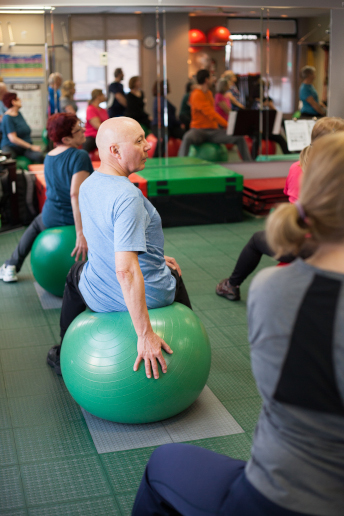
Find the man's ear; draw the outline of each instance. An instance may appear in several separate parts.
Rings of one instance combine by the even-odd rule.
[[[118,145],[111,145],[110,147],[110,151],[113,156],[117,158],[117,159],[121,157],[120,154],[119,148]]]

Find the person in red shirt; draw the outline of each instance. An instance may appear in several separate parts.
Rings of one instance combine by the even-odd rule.
[[[230,136],[226,134],[227,120],[217,113],[214,106],[214,100],[212,92],[210,90],[212,80],[209,71],[202,69],[197,72],[196,79],[200,87],[192,91],[190,95],[189,102],[191,109],[191,128],[184,136],[179,151],[179,156],[188,156],[190,145],[199,145],[204,142],[210,142],[220,144],[236,144],[244,161],[252,161],[248,147],[243,136]],[[223,127],[220,130],[219,126]]]
[[[106,101],[106,98],[101,89],[94,89],[91,93],[91,99],[87,108],[86,115],[86,119],[85,134],[86,140],[82,148],[88,152],[91,152],[97,148],[95,140],[98,130],[102,122],[103,122],[109,118],[107,111],[99,106],[101,103]]]

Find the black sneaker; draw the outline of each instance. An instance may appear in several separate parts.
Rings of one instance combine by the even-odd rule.
[[[62,374],[60,366],[60,352],[61,346],[57,345],[51,348],[48,353],[47,358],[47,364],[51,366],[54,370],[56,374],[62,376]]]
[[[229,282],[229,279],[224,279],[217,285],[216,290],[216,294],[229,300],[233,301],[237,301],[241,299],[240,296],[240,289],[241,288],[232,286]]]

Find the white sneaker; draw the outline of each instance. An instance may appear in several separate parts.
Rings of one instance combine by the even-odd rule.
[[[1,279],[5,282],[16,282],[18,278],[17,279],[16,273],[16,269],[15,265],[11,265],[5,266],[7,265],[3,264],[0,269],[0,279]]]

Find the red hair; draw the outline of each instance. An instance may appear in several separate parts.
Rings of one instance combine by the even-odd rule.
[[[73,127],[77,124],[78,120],[77,116],[73,114],[65,113],[57,113],[49,117],[48,121],[47,126],[48,135],[49,139],[55,143],[62,143],[62,138],[72,136],[72,131]]]
[[[6,108],[8,108],[8,109],[12,107],[12,101],[17,99],[17,94],[12,92],[8,92],[4,94],[2,101]]]

